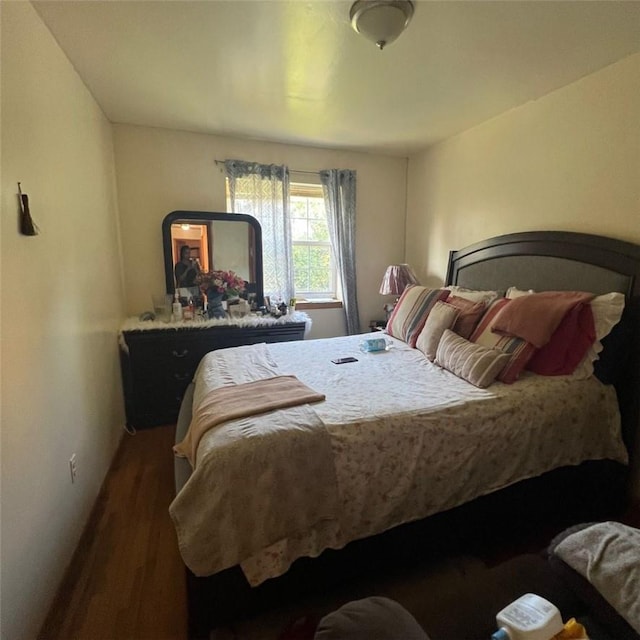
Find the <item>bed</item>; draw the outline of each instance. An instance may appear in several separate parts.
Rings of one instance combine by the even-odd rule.
[[[389,536],[407,523],[427,521],[495,495],[538,481],[564,469],[580,469],[600,463],[624,477],[639,418],[638,335],[640,283],[640,247],[608,238],[565,232],[530,232],[494,238],[450,254],[446,284],[474,290],[583,290],[598,295],[620,291],[626,298],[624,317],[603,342],[600,378],[547,377],[524,373],[515,384],[496,383],[480,389],[428,361],[421,351],[390,335],[385,352],[364,353],[361,348],[368,335],[225,350],[208,354],[200,365],[200,375],[183,402],[176,435],[179,442],[192,418],[193,395],[197,408],[207,388],[211,389],[289,374],[326,398],[317,404],[282,409],[261,417],[242,417],[204,435],[197,450],[198,462],[195,473],[186,461],[176,459],[176,496],[171,511],[187,568],[191,637],[200,636],[222,619],[252,611],[256,604],[277,600],[281,585],[298,586],[297,572],[309,578],[329,555],[341,570],[342,560],[355,541]],[[246,434],[255,435],[261,429],[269,434],[262,449],[253,451],[234,468],[228,457],[216,458],[220,451],[235,448]],[[224,467],[239,496],[208,496],[205,487],[216,484],[216,472]],[[287,475],[274,480],[274,473],[263,473],[265,447],[274,456],[280,447]],[[256,491],[242,485],[240,469],[247,469],[248,461],[255,461]],[[283,424],[295,419],[295,439],[283,445]],[[336,366],[331,360],[349,355],[358,361]],[[623,490],[611,480],[610,490],[619,498]],[[299,457],[303,466],[288,464]]]

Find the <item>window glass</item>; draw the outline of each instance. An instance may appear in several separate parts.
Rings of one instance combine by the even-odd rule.
[[[296,297],[304,299],[336,298],[335,271],[329,238],[329,234],[322,187],[318,185],[291,183],[290,210],[292,233],[295,291]]]
[[[290,185],[290,217],[294,274],[295,297],[300,300],[337,299],[335,262],[332,255],[322,185],[293,182]],[[246,202],[250,211],[251,194],[236,193],[236,201],[239,211],[245,210],[243,206]],[[229,193],[227,180],[227,208],[229,211]]]

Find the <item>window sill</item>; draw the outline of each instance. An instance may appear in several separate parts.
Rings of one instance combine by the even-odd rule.
[[[296,301],[296,310],[300,310],[302,311],[307,310],[324,309],[343,308],[343,304],[340,300],[326,301]]]

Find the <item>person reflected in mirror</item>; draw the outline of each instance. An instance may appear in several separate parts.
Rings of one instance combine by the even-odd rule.
[[[200,272],[200,266],[197,259],[191,259],[191,250],[189,246],[183,245],[180,250],[180,261],[175,266],[174,271],[176,282],[176,287],[181,288],[187,288],[194,287],[196,278]]]

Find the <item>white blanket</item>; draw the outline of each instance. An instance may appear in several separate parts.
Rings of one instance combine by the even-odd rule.
[[[274,410],[255,416],[255,412],[218,424],[209,402],[210,397],[200,389],[198,405],[194,405],[194,416],[199,416],[201,406],[214,422],[200,439],[207,437],[210,445],[203,450],[198,446],[197,464],[189,481],[170,506],[170,513],[176,527],[179,545],[184,561],[197,576],[228,568],[266,547],[286,537],[307,531],[322,522],[336,520],[338,504],[336,479],[330,440],[322,422],[308,403]],[[274,376],[264,344],[254,348],[235,351],[237,369],[263,376],[267,383],[283,380]],[[225,371],[223,352],[213,352],[206,356],[200,368]],[[248,384],[224,386],[234,392],[243,390]],[[185,449],[190,456],[190,445]],[[251,397],[245,403],[251,406]]]
[[[487,493],[560,466],[574,465],[586,460],[606,458],[626,463],[628,457],[620,436],[619,414],[614,390],[594,379],[576,381],[566,376],[550,378],[528,375],[513,385],[497,383],[486,389],[476,388],[428,361],[422,353],[391,337],[394,346],[387,352],[361,353],[358,342],[371,335],[271,344],[266,349],[278,375],[292,374],[328,399],[313,408],[329,433],[337,477],[340,516],[334,520],[320,522],[309,530],[291,535],[243,559],[241,566],[252,585],[285,572],[297,557],[316,556],[327,548],[340,548],[352,540],[379,533],[394,526],[445,510]],[[233,362],[239,355],[235,348],[220,352],[226,364],[215,369],[200,368],[195,391],[223,384],[231,375],[238,382],[250,380],[256,370],[237,373]],[[199,457],[216,445],[215,439],[205,436],[200,444]],[[330,360],[351,355],[359,361],[335,366]],[[210,565],[206,574],[218,570]]]

